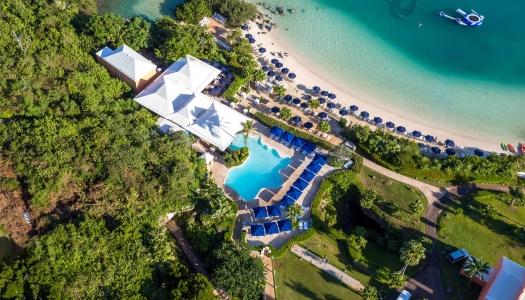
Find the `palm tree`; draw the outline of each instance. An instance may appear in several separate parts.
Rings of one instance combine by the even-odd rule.
[[[286,107],[285,107],[281,109],[280,116],[285,120],[289,119],[292,115],[292,112],[290,108]]]
[[[286,89],[282,86],[278,85],[276,87],[275,85],[273,92],[274,90],[274,94],[276,98],[284,97],[285,93],[286,93]]]
[[[371,286],[366,286],[362,293],[363,298],[367,300],[377,300],[378,298],[378,292],[376,288]]]
[[[223,196],[220,195],[215,198],[210,199],[210,205],[214,211],[213,212],[211,216],[211,219],[226,218],[230,215],[232,214],[232,208],[227,198]]]
[[[287,220],[288,218],[292,223],[293,227],[295,228],[298,222],[298,220],[297,216],[302,216],[304,212],[303,211],[301,206],[296,203],[294,203],[285,210],[288,212]]]
[[[400,250],[400,258],[404,265],[403,269],[401,270],[403,277],[407,267],[410,266],[414,266],[419,264],[421,259],[423,259],[427,256],[425,255],[426,251],[425,247],[419,242],[415,240],[411,240],[403,243],[403,245]]]
[[[311,109],[315,109],[319,107],[320,105],[320,104],[319,100],[315,99],[314,100],[310,100],[308,103],[308,105]]]
[[[324,121],[323,121],[319,123],[317,127],[317,130],[323,132],[327,132],[331,130],[330,124],[328,122]]]
[[[258,69],[257,71],[256,69],[254,76],[254,80],[258,82],[262,82],[265,78],[266,80],[266,74],[262,69]]]
[[[241,123],[242,127],[243,127],[241,131],[237,132],[237,134],[244,134],[245,147],[246,145],[247,147],[247,142],[250,132],[254,129],[253,124],[254,123],[251,120]]]
[[[471,256],[464,265],[463,268],[465,272],[470,278],[469,282],[469,286],[470,286],[472,281],[475,276],[479,276],[482,281],[483,279],[483,274],[487,274],[488,276],[490,269],[490,267],[488,263],[484,262],[480,259],[477,259]]]

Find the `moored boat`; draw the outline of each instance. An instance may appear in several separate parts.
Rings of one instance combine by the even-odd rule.
[[[501,148],[506,151],[508,150],[508,149],[506,144],[502,142],[501,144]]]
[[[515,149],[514,149],[513,145],[509,144],[507,146],[510,152],[515,153]]]

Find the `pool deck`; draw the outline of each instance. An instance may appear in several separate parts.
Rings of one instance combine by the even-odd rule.
[[[311,159],[300,153],[270,138],[269,128],[258,122],[254,122],[254,126],[255,130],[249,136],[260,136],[262,143],[271,148],[276,149],[280,156],[291,157],[291,163],[279,172],[283,183],[280,188],[270,189],[262,189],[253,201],[243,201],[233,189],[224,185],[226,180],[228,170],[224,164],[222,157],[218,156],[217,161],[214,162],[210,169],[213,178],[218,186],[224,190],[230,197],[236,201],[239,206],[233,238],[236,239],[240,238],[242,230],[247,230],[251,224],[262,223],[286,218],[286,211],[281,217],[264,219],[254,219],[250,209],[257,206],[267,206],[277,204],[311,161]],[[325,165],[299,198],[296,203],[302,206],[311,208],[312,201],[324,177],[328,174],[333,172],[334,168],[327,165]],[[247,237],[247,242],[252,245],[257,245],[270,244],[276,247],[279,247],[292,237],[306,231],[297,229],[290,232],[255,238],[248,234]],[[311,220],[310,209],[302,216],[302,220],[308,221]]]

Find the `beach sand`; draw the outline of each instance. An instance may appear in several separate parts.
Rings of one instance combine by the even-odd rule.
[[[384,123],[390,121],[399,126],[404,126],[410,132],[414,130],[419,130],[424,135],[432,135],[442,142],[448,139],[453,140],[456,145],[468,148],[479,148],[485,151],[493,151],[499,153],[503,152],[500,146],[500,141],[489,140],[484,138],[481,131],[478,137],[467,136],[453,132],[447,132],[434,125],[427,124],[417,120],[411,116],[396,114],[388,110],[388,107],[379,107],[356,96],[352,91],[351,87],[343,87],[337,86],[319,76],[309,65],[306,60],[296,56],[292,48],[274,34],[274,30],[285,30],[280,28],[273,29],[272,31],[265,34],[258,34],[264,30],[259,29],[255,22],[252,22],[248,25],[252,28],[247,31],[243,31],[243,35],[250,32],[256,40],[256,45],[261,44],[268,51],[263,55],[269,59],[276,58],[280,60],[286,68],[297,75],[297,87],[299,90],[299,94],[313,94],[312,87],[319,86],[322,90],[326,90],[337,95],[336,101],[343,107],[348,107],[356,104],[359,108],[359,112],[364,111],[369,112],[371,118],[378,116],[382,118]],[[294,84],[288,81],[287,94],[294,94]],[[277,55],[278,52],[287,53],[290,56],[282,58]],[[272,56],[270,52],[275,52],[275,56]],[[351,118],[352,122],[357,119]],[[519,145],[514,145],[515,148]]]

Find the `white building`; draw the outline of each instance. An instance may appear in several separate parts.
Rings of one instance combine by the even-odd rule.
[[[203,89],[220,74],[219,70],[189,55],[174,63],[168,68],[140,93],[135,97],[135,101],[169,121],[192,133],[223,151],[228,147],[242,128],[242,123],[251,120],[242,114],[212,99],[202,93]]]

